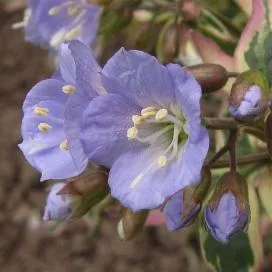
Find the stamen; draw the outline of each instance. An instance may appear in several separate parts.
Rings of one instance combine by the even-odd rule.
[[[167,157],[163,155],[161,157],[160,155],[157,161],[158,166],[161,168],[165,167],[167,163]]]
[[[143,123],[144,122],[144,118],[141,116],[137,115],[133,115],[132,118],[132,122],[133,120],[134,125],[139,125]]]
[[[161,120],[165,118],[168,114],[168,110],[166,109],[160,109],[156,114],[155,119],[157,120]]]
[[[30,10],[32,9],[29,8],[25,9],[24,13],[24,17],[22,22],[18,22],[13,24],[12,27],[12,29],[17,29],[21,28],[26,27],[31,16],[32,11]]]
[[[64,151],[68,151],[68,142],[69,141],[65,140],[61,143],[60,142],[59,148]]]
[[[65,35],[66,33],[64,29],[62,29],[60,30],[53,35],[50,41],[50,45],[53,47],[57,46],[64,42],[65,40]]]
[[[146,112],[142,113],[142,117],[148,119],[146,118],[154,117],[156,115],[157,111],[148,111],[150,112]]]
[[[72,85],[66,85],[62,87],[62,91],[66,94],[71,94],[75,92],[76,88]]]
[[[66,33],[65,38],[67,40],[72,40],[78,36],[80,35],[81,31],[81,25],[79,25],[73,28],[68,32]]]
[[[174,126],[171,124],[167,126],[150,135],[146,137],[137,137],[137,139],[138,141],[143,143],[150,142],[150,143],[155,142],[157,138],[161,136],[172,128]]]
[[[128,129],[127,132],[127,137],[129,140],[134,139],[137,137],[138,133],[138,131],[136,127],[132,127]]]
[[[130,187],[132,189],[133,189],[137,186],[144,176],[144,175],[145,174],[141,173],[131,182]]]
[[[53,128],[53,127],[46,123],[41,123],[38,125],[38,129],[42,132],[47,132]]]
[[[145,114],[147,112],[151,112],[156,111],[156,108],[151,106],[149,107],[147,107],[141,110],[141,115]]]
[[[38,106],[34,108],[34,113],[39,116],[47,116],[49,112],[49,109],[48,108],[40,107],[39,108]]]

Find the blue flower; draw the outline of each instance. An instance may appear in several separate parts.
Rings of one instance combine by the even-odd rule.
[[[80,200],[81,196],[75,196],[63,194],[58,194],[65,186],[67,184],[63,183],[57,183],[51,187],[50,191],[47,198],[43,219],[46,220],[54,220],[54,221],[58,220],[60,221],[69,219],[73,214],[74,207],[75,207]]]
[[[200,113],[200,106],[201,88],[192,76],[178,65],[171,64],[166,67],[158,63],[155,58],[143,52],[137,51],[127,51],[121,48],[107,63],[102,71],[103,83],[109,94],[92,99],[84,113],[81,131],[81,137],[85,152],[90,160],[94,161],[98,164],[110,167],[109,182],[112,196],[116,198],[125,206],[135,211],[155,208],[159,206],[168,198],[185,187],[199,181],[201,168],[209,146],[209,139],[206,129],[201,126]]]
[[[245,226],[247,225],[250,211],[248,205],[243,209],[240,208],[237,200],[235,196],[230,192],[226,192],[228,193],[223,194],[220,199],[217,207],[213,209],[208,205],[205,209],[205,218],[206,224],[211,233],[215,239],[223,243],[228,243],[231,238],[236,234],[244,230]]]
[[[58,47],[61,43],[76,39],[89,46],[95,39],[98,27],[100,10],[98,6],[93,4],[89,4],[84,0],[29,0],[28,8],[25,13],[25,17],[23,22],[13,26],[16,27],[25,26],[25,39],[30,42],[37,44],[43,47]]]
[[[100,68],[96,62],[89,49],[79,41],[74,41],[62,45],[60,55],[60,67],[58,72],[50,79],[44,80],[40,82],[32,88],[26,97],[23,107],[24,115],[22,123],[22,133],[23,141],[19,146],[30,164],[42,173],[41,180],[54,179],[63,179],[78,175],[86,168],[88,161],[79,138],[80,122],[84,110],[92,99],[102,92],[104,92],[100,82]]]
[[[239,103],[239,104],[234,105],[230,105],[229,109],[229,113],[234,117],[240,118],[249,115],[255,115],[259,112],[258,107],[261,97],[261,88],[256,85],[252,85],[244,95],[242,99]]]

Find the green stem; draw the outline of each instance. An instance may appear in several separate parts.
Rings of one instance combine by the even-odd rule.
[[[230,129],[234,129],[238,128],[238,124],[234,118],[228,117],[217,118],[209,117],[204,117],[202,120],[203,125],[208,129],[212,129],[217,130],[225,129],[229,130]]]
[[[269,155],[267,152],[260,152],[256,154],[242,156],[237,159],[236,164],[239,166],[241,166],[254,163],[267,163],[271,162]],[[228,161],[230,160],[222,160],[218,161],[214,164],[212,166],[213,169],[217,169],[229,167],[230,162]]]

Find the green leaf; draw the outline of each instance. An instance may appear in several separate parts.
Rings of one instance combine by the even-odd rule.
[[[225,245],[215,240],[202,223],[200,227],[200,240],[202,252],[204,259],[208,265],[213,271],[224,272],[236,271],[241,272],[245,272],[256,271],[256,269],[262,261],[263,254],[262,249],[262,242],[259,227],[259,208],[255,190],[252,186],[249,186],[249,200],[251,208],[251,221],[249,225],[247,233],[241,233],[233,237],[229,243]]]
[[[268,0],[255,0],[253,6],[253,13],[251,21],[248,25],[247,30],[244,31],[248,34],[241,36],[247,38],[250,42],[247,50],[244,54],[245,60],[250,69],[254,69],[263,71],[266,76],[270,81],[270,86],[272,82],[271,80],[272,64],[272,28],[271,21],[272,7],[271,2],[268,2]],[[245,44],[249,42],[244,41]]]

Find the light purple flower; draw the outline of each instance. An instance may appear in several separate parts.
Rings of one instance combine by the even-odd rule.
[[[185,187],[199,181],[201,168],[208,149],[209,141],[207,131],[200,125],[200,104],[201,90],[199,85],[193,77],[178,65],[172,64],[165,66],[159,64],[155,58],[141,51],[127,51],[121,48],[107,63],[102,71],[104,86],[109,93],[104,96],[100,96],[92,100],[85,112],[83,118],[81,136],[85,152],[89,159],[97,163],[111,168],[109,176],[109,182],[112,196],[116,198],[125,206],[135,211],[155,208],[159,206],[168,198]]]
[[[44,214],[43,219],[46,220],[58,220],[60,221],[68,219],[73,215],[73,208],[74,208],[81,197],[79,196],[74,196],[68,195],[58,194],[63,188],[66,184],[64,183],[57,183],[51,187],[49,194],[47,198]]]
[[[62,45],[60,55],[60,70],[50,79],[44,80],[40,82],[32,88],[26,97],[23,107],[24,115],[22,123],[22,133],[23,141],[19,146],[30,164],[42,173],[41,180],[54,179],[63,179],[78,175],[84,170],[87,165],[88,161],[79,138],[80,123],[84,109],[85,109],[90,101],[104,90],[101,85],[100,80],[100,68],[96,62],[89,49],[79,41],[73,41]]]
[[[231,105],[229,108],[229,113],[234,117],[243,117],[249,115],[254,115],[254,113],[258,112],[257,106],[261,98],[261,92],[260,88],[256,85],[252,85],[254,86],[251,86],[244,96],[244,97],[240,104],[238,105]]]
[[[95,40],[96,34],[98,28],[100,11],[99,6],[93,4],[89,4],[84,0],[29,0],[28,7],[25,13],[25,17],[23,22],[13,26],[16,27],[25,26],[25,39],[30,42],[37,44],[43,47],[51,47],[56,48],[63,42],[76,39],[87,45],[89,45]]]
[[[190,225],[198,215],[201,209],[201,204],[199,203],[194,203],[193,205],[192,195],[188,204],[184,198],[184,194],[183,190],[179,192],[178,192],[168,200],[163,210],[166,217],[166,223],[169,230],[172,231],[178,230],[178,229],[186,227]],[[186,207],[186,203],[188,206],[190,207]]]
[[[206,224],[214,238],[219,241],[223,243],[228,243],[231,238],[236,234],[243,231],[248,221],[250,211],[247,205],[245,209],[239,208],[238,203],[234,195],[230,192],[224,194],[220,199],[218,205],[215,209],[212,209],[207,205],[204,212],[205,214],[205,218]]]

